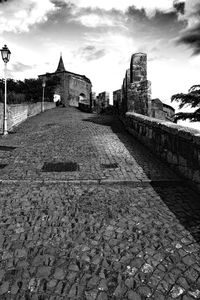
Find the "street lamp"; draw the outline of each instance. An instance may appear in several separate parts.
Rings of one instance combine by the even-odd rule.
[[[4,47],[1,49],[0,49],[3,61],[4,61],[5,68],[4,69],[5,86],[5,93],[4,110],[4,122],[3,131],[3,135],[6,135],[8,133],[7,128],[7,76],[6,78],[7,74],[7,64],[10,59],[10,55],[11,53],[7,46],[5,44]]]
[[[44,95],[46,83],[45,80],[44,80],[42,84],[43,89],[42,100],[42,104],[41,111],[44,112]]]

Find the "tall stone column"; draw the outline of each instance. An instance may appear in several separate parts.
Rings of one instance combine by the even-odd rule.
[[[144,53],[137,53],[132,55],[131,59],[130,68],[130,82],[127,82],[127,110],[130,112],[134,112],[145,115],[149,115],[150,111],[151,99],[151,82],[147,80],[147,55]]]

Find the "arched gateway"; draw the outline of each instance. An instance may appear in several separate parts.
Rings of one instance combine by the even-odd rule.
[[[84,103],[86,103],[90,104],[91,100],[92,86],[90,79],[89,79],[84,75],[82,75],[70,72],[65,70],[63,60],[61,55],[60,58],[59,63],[57,69],[54,73],[48,73],[37,76],[42,80],[47,80],[48,78],[52,78],[56,76],[60,78],[60,82],[59,84],[56,88],[55,92],[61,96],[61,101],[64,106],[73,106],[78,107],[80,100],[81,95],[84,95]]]

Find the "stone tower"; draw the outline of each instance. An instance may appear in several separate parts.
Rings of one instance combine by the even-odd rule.
[[[130,80],[127,84],[127,111],[132,112],[134,112],[145,115],[150,115],[151,105],[151,82],[147,80],[147,55],[144,53],[136,53],[132,55],[130,65]]]

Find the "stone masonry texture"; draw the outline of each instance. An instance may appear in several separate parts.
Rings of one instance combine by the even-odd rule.
[[[36,102],[38,103],[33,103],[29,104],[29,103],[7,105],[7,124],[8,130],[10,130],[15,126],[24,121],[29,117],[33,116],[40,113],[41,111],[41,102]],[[0,102],[0,133],[4,132],[3,131],[3,127],[4,121],[3,122],[4,113],[3,115],[4,109],[4,104]],[[56,106],[54,102],[44,102],[44,110],[52,109]]]
[[[200,190],[200,137],[199,130],[194,129],[181,126],[170,122],[166,122],[161,120],[152,118],[138,114],[132,113],[127,113],[125,117],[121,118],[127,130],[136,138],[145,145],[153,152],[155,153],[169,164],[175,170],[180,174],[190,181],[199,192]]]
[[[141,300],[145,299],[160,300],[164,299],[191,300],[200,298],[200,208],[199,195],[188,187],[186,183],[123,129],[122,123],[115,117],[83,113],[75,108],[56,108],[26,120],[7,137],[0,137],[0,299],[29,299],[46,300],[69,299],[92,300],[116,299]],[[78,166],[77,170],[68,172],[44,172],[44,163],[71,163]]]
[[[121,112],[134,112],[145,115],[151,115],[151,82],[147,78],[147,55],[144,53],[136,53],[131,56],[130,67],[126,72],[122,87],[122,98],[121,96],[122,103],[119,102]]]

